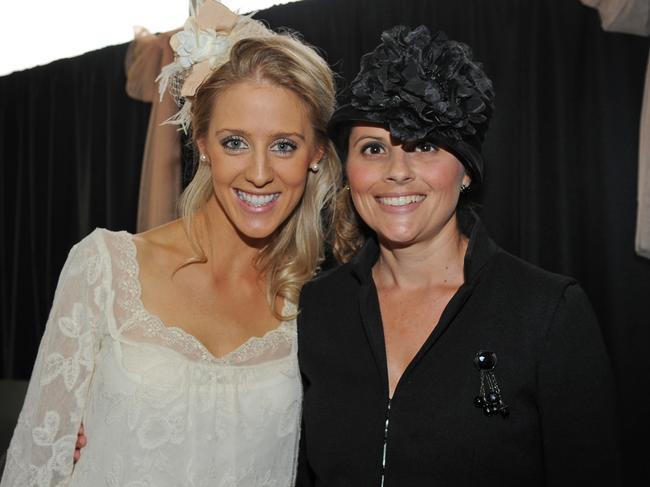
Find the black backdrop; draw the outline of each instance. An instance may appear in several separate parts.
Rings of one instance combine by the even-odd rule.
[[[322,48],[341,76],[341,86],[355,75],[360,55],[377,45],[381,30],[400,22],[414,27],[422,23],[445,30],[451,37],[469,43],[494,81],[498,107],[485,146],[487,174],[480,213],[493,237],[504,248],[547,269],[577,277],[584,286],[597,311],[618,380],[626,485],[638,478],[650,480],[650,470],[645,443],[649,435],[650,373],[648,349],[650,342],[650,261],[636,256],[633,249],[636,202],[638,131],[648,39],[602,32],[597,13],[574,0],[410,0],[306,0],[272,8],[257,14],[275,27],[286,26],[301,31],[307,41]],[[125,44],[0,78],[0,154],[2,169],[0,204],[0,264],[3,270],[0,285],[0,378],[28,378],[61,267],[70,246],[97,226],[134,231],[140,163],[149,107],[125,97],[123,62]]]

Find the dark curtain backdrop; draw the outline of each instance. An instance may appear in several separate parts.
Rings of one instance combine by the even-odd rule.
[[[2,278],[0,282],[0,377],[21,379],[29,377],[47,317],[60,271],[71,246],[98,226],[134,231],[141,160],[150,106],[127,98],[125,91],[124,57],[127,45],[106,48],[0,78],[0,160],[2,175],[0,182],[0,262]]]
[[[596,11],[582,6],[577,0],[306,0],[277,7],[256,14],[272,26],[298,29],[307,41],[320,47],[340,74],[341,87],[356,74],[360,55],[376,46],[381,31],[397,23],[434,26],[471,45],[495,83],[498,106],[485,146],[487,174],[480,213],[495,240],[505,249],[547,269],[577,277],[587,292],[598,314],[618,383],[626,484],[644,485],[650,478],[645,442],[649,435],[650,368],[646,351],[650,344],[650,262],[634,255],[638,132],[645,66],[650,43],[645,38],[602,32]],[[2,326],[0,376],[25,379],[29,375],[57,279],[69,247],[97,226],[134,231],[140,160],[149,107],[125,98],[122,62],[126,46],[116,46],[0,79],[0,156],[2,161],[0,241]]]

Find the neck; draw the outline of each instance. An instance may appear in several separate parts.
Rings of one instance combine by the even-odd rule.
[[[455,214],[432,238],[406,246],[399,246],[380,240],[380,256],[373,269],[373,276],[378,286],[386,288],[416,289],[424,287],[443,285],[455,285],[460,286],[464,281],[464,259],[468,243],[468,239],[458,229]]]
[[[206,263],[213,275],[218,276],[246,277],[259,279],[263,277],[256,263],[257,258],[262,249],[267,245],[269,239],[250,239],[240,233],[226,216],[214,196],[194,215],[191,230],[207,259]]]

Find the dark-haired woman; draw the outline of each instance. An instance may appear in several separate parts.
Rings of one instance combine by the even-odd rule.
[[[493,86],[467,46],[421,27],[411,31],[401,25],[383,34],[380,46],[363,58],[361,70],[351,87],[351,103],[337,110],[329,129],[344,156],[348,184],[341,195],[334,251],[344,264],[303,287],[298,323],[300,367],[304,386],[303,422],[298,486],[456,486],[562,486],[618,484],[618,455],[613,383],[609,362],[594,313],[582,289],[573,279],[542,270],[503,251],[491,240],[475,213],[465,203],[484,175],[481,145],[493,109]]]

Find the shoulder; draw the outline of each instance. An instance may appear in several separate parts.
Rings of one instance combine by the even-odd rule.
[[[132,236],[133,245],[136,251],[140,269],[143,274],[149,274],[153,268],[168,273],[172,273],[181,265],[197,258],[200,250],[193,248],[192,243],[189,238],[182,220],[176,220]]]
[[[93,282],[101,275],[105,273],[114,257],[118,247],[117,242],[122,242],[121,247],[124,247],[124,243],[131,237],[129,233],[124,231],[120,232],[116,232],[101,228],[96,228],[72,247],[69,252],[61,273],[61,277],[70,277],[81,274],[85,274],[87,279]]]
[[[90,258],[96,258],[104,261],[119,260],[128,254],[132,253],[133,241],[134,236],[129,232],[124,230],[118,231],[114,231],[103,228],[96,228],[76,245],[77,251]]]
[[[549,271],[502,250],[500,250],[495,256],[489,272],[492,278],[513,291],[518,290],[523,293],[530,294],[539,294],[544,295],[549,293],[555,295],[562,294],[565,289],[570,286],[577,285],[577,281],[572,277]]]
[[[490,267],[486,269],[477,286],[477,293],[484,304],[492,309],[500,309],[514,320],[530,323],[545,323],[538,331],[542,332],[565,315],[581,316],[588,321],[595,321],[591,304],[585,292],[575,278],[546,270],[502,250],[495,255]]]
[[[103,228],[96,228],[84,237],[71,248],[68,257],[68,263],[83,263],[106,256],[106,239],[115,238],[111,236],[117,235],[118,232],[113,232]]]
[[[297,317],[299,358],[301,355],[300,350],[312,349],[315,344],[319,344],[320,349],[324,350],[325,344],[336,342],[335,335],[335,330],[342,332],[347,328],[348,319],[356,315],[350,312],[357,307],[360,284],[353,272],[350,264],[346,263],[319,273],[319,274],[303,286],[299,299],[299,313]]]
[[[110,247],[114,245],[116,241],[122,241],[132,239],[133,235],[127,231],[123,230],[119,231],[113,231],[105,228],[97,227],[78,242],[72,247],[70,253],[82,253],[100,254],[110,250]]]
[[[108,242],[113,238],[119,238],[124,239],[128,232],[114,232],[101,228],[96,228],[72,247],[69,252],[59,276],[52,309],[59,309],[67,304],[84,301],[97,303],[104,298],[102,292],[110,286],[112,281],[112,272],[111,267],[113,259],[108,250]]]
[[[301,303],[303,299],[308,300],[313,296],[321,296],[326,295],[330,296],[345,293],[353,286],[358,286],[358,282],[351,271],[351,267],[350,263],[346,263],[319,273],[310,281],[303,286],[301,293]]]

